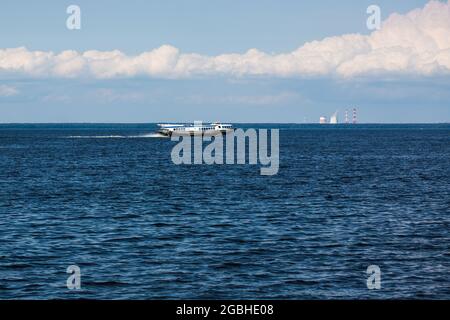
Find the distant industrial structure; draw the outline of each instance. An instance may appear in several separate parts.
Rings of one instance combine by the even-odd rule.
[[[338,124],[338,109],[330,118],[330,124]]]
[[[333,124],[337,124],[339,123],[338,118],[338,110],[330,117],[330,121],[328,123],[327,118],[328,117],[322,116],[320,117],[319,122],[321,124],[328,124],[326,123]],[[355,108],[353,108],[352,113],[352,124],[356,124],[357,122],[357,109]],[[348,124],[350,123],[349,118],[349,112],[346,108],[345,113],[345,123]]]

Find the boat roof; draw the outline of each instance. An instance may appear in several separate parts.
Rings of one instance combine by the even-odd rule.
[[[231,124],[224,124],[217,122],[213,122],[215,123],[205,124],[199,125],[195,123],[193,124],[159,124],[157,125],[163,128],[167,128],[182,127],[207,127],[219,125],[226,126],[231,126]]]
[[[181,124],[157,124],[158,126],[163,127],[182,127],[186,125]]]

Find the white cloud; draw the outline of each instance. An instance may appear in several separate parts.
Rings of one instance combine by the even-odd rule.
[[[429,75],[450,74],[450,3],[431,1],[424,8],[416,9],[404,15],[393,14],[384,22],[381,30],[373,32],[369,35],[349,34],[306,43],[295,51],[283,54],[268,54],[253,48],[242,54],[224,54],[216,56],[207,56],[193,53],[183,54],[176,48],[168,45],[134,56],[129,56],[117,50],[106,52],[92,50],[81,53],[74,51],[64,51],[58,54],[52,52],[30,51],[25,48],[0,49],[0,73],[20,73],[36,77],[84,77],[107,78],[143,76],[170,78],[197,76],[222,75],[239,77],[264,75],[282,77],[335,76],[347,78],[362,75],[383,74]]]
[[[5,85],[0,85],[0,97],[7,97],[17,95],[19,92],[17,88],[11,86]]]

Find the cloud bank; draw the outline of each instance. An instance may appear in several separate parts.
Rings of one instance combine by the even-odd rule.
[[[237,77],[254,76],[297,77],[332,76],[346,78],[368,75],[417,75],[421,76],[440,75],[450,75],[450,1],[446,2],[430,1],[424,8],[416,9],[404,15],[393,14],[383,22],[381,30],[375,31],[368,35],[350,34],[326,38],[320,41],[309,42],[292,52],[281,54],[268,54],[253,48],[242,54],[224,54],[216,56],[207,56],[194,53],[182,53],[175,47],[168,45],[134,56],[129,56],[120,51],[100,51],[92,50],[81,53],[69,50],[58,53],[39,51],[30,51],[23,47],[17,48],[0,49],[0,74],[20,74],[33,77],[57,77],[66,78],[89,77],[103,79],[129,77],[184,78],[195,76],[210,76],[221,75]]]

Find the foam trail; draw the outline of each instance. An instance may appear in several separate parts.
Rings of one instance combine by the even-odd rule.
[[[89,136],[85,135],[87,136],[67,136],[64,138],[75,139],[112,139],[127,138],[126,136],[114,135],[96,136]]]
[[[160,134],[161,133],[149,133],[151,134],[146,134],[138,136],[136,137],[151,138],[167,138],[168,136]]]
[[[132,135],[127,136],[125,135],[94,135],[96,136],[88,135],[84,136],[80,135],[72,136],[67,136],[64,138],[75,139],[116,139],[145,138],[167,138],[167,136],[157,133],[148,133],[150,134]]]

